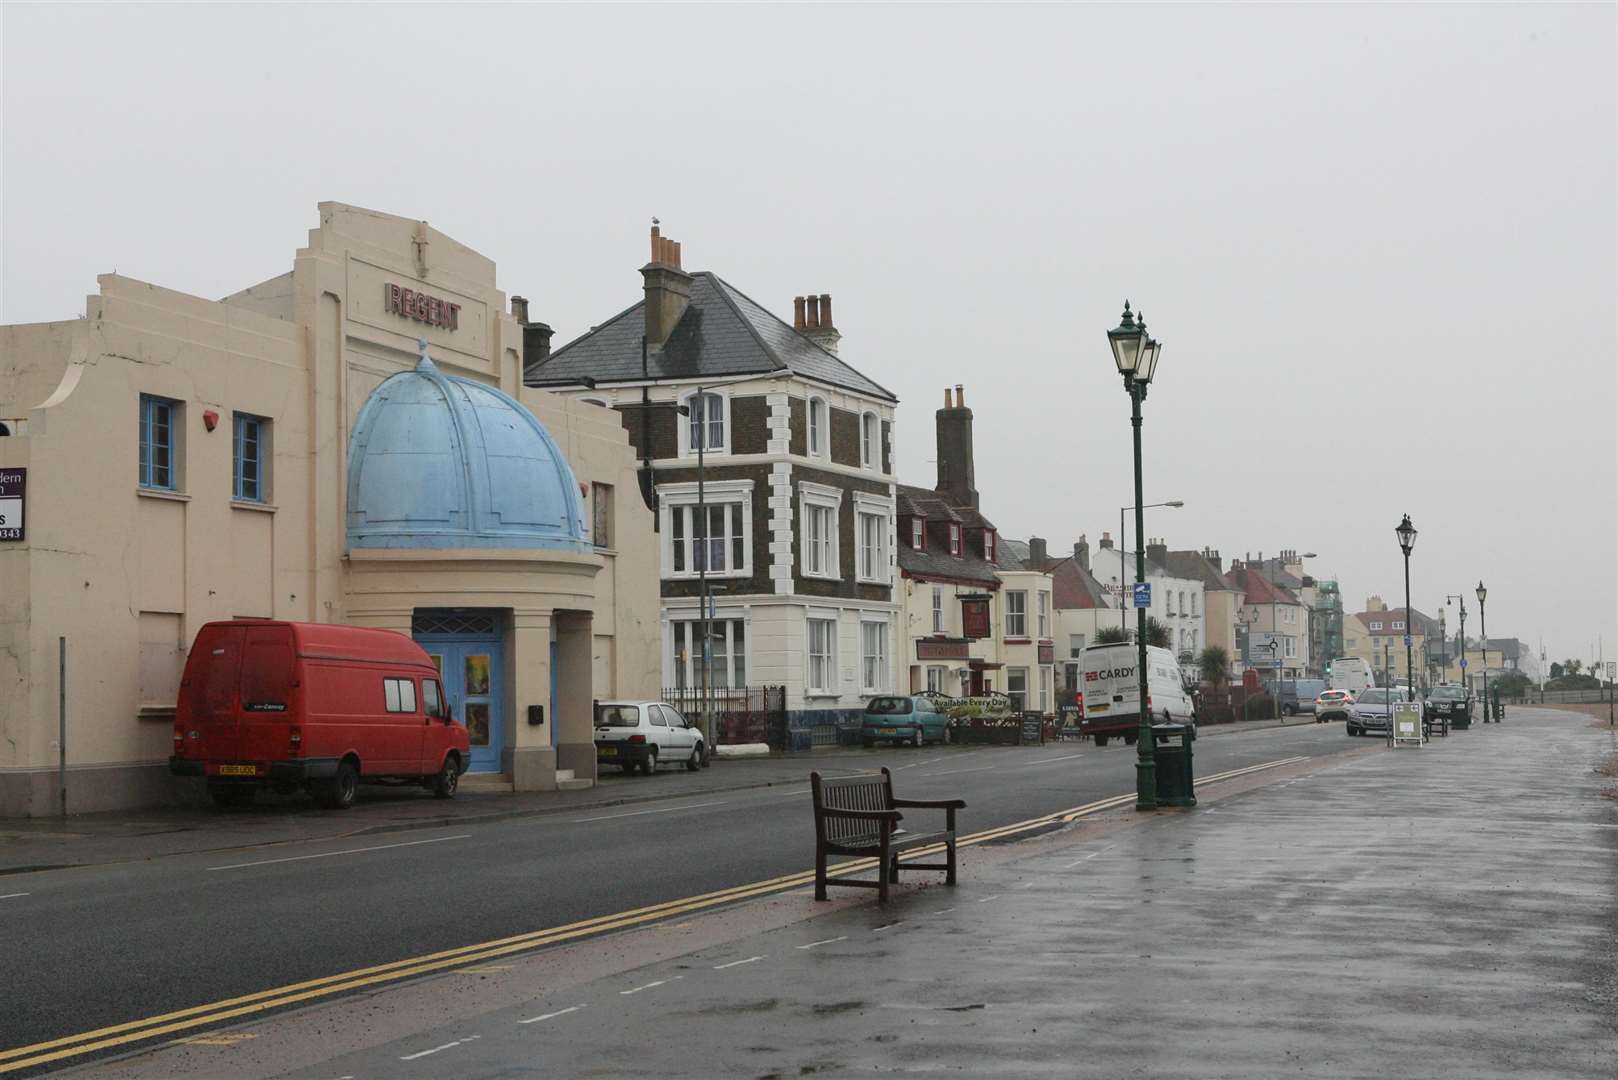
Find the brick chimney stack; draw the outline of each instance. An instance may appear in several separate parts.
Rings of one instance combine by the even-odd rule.
[[[1028,542],[1029,548],[1029,569],[1043,571],[1048,560],[1047,549],[1047,543],[1045,539],[1031,536]]]
[[[517,295],[511,295],[510,300],[511,314],[520,324],[527,324],[529,317],[529,307],[527,298]]]
[[[1082,534],[1079,540],[1074,546],[1074,555],[1079,565],[1086,571],[1091,570],[1089,544],[1086,535]]]
[[[963,385],[956,384],[953,400],[947,387],[945,391],[945,407],[936,412],[937,464],[937,490],[949,494],[958,506],[979,507],[979,497],[975,487],[975,473],[973,455],[973,413],[965,406]]]
[[[1101,550],[1111,550],[1115,547],[1109,531],[1104,531],[1098,545]]]
[[[649,345],[659,347],[666,343],[689,304],[692,278],[681,269],[681,244],[661,235],[659,224],[653,223],[650,235],[651,259],[640,271],[644,280],[645,302],[645,334]]]
[[[841,336],[833,323],[831,296],[827,294],[810,294],[794,298],[794,328],[829,353],[836,356]]]

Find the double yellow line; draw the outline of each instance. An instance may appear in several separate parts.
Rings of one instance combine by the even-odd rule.
[[[292,984],[16,1048],[0,1051],[1,1074],[240,1018],[349,991],[395,982],[612,931],[641,925],[811,884],[815,875],[809,870],[709,893],[567,924]],[[1135,795],[1130,793],[958,838],[957,846],[969,846],[1072,821],[1078,818],[1133,803]],[[1303,761],[1307,757],[1291,757],[1209,776],[1196,782],[1200,786]],[[876,859],[861,859],[835,865],[828,876],[842,876],[875,867]],[[906,860],[933,855],[945,846],[940,844],[906,853]]]

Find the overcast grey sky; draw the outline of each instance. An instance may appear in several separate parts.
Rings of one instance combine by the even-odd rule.
[[[1392,528],[1407,511],[1421,530],[1412,564],[1414,606],[1434,615],[1443,595],[1489,583],[1489,630],[1585,658],[1598,634],[1618,658],[1618,127],[1615,5],[1253,6],[26,6],[3,6],[3,321],[70,319],[109,269],[212,298],[286,270],[325,198],[423,219],[497,261],[500,281],[569,339],[638,299],[648,218],[659,215],[691,268],[713,270],[787,318],[795,293],[831,292],[848,361],[898,393],[901,479],[932,484],[932,416],[946,384],[964,383],[977,420],[977,476],[985,510],[1007,536],[1045,535],[1055,549],[1112,528],[1131,495],[1128,406],[1103,339],[1127,296],[1143,308],[1165,354],[1146,406],[1146,499],[1185,499],[1186,509],[1153,512],[1148,531],[1177,547],[1215,546],[1226,555],[1312,549],[1314,573],[1340,578],[1350,611],[1375,592],[1398,605],[1403,568]]]

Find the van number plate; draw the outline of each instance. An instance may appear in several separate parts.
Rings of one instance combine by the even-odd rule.
[[[220,765],[219,770],[219,776],[257,776],[257,766],[250,765]]]

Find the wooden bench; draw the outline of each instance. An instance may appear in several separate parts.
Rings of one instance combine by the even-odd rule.
[[[824,779],[817,771],[810,774],[816,836],[815,897],[821,901],[827,900],[827,859],[833,854],[878,858],[879,880],[858,880],[841,877],[835,883],[852,887],[877,888],[880,902],[887,902],[890,882],[898,882],[900,852],[943,841],[947,854],[946,862],[938,864],[907,863],[905,869],[945,871],[947,885],[956,884],[955,811],[966,808],[963,800],[907,800],[894,798],[890,771],[883,767],[880,777],[868,775]],[[899,827],[901,809],[942,809],[946,814],[944,830],[929,832],[913,832]]]

